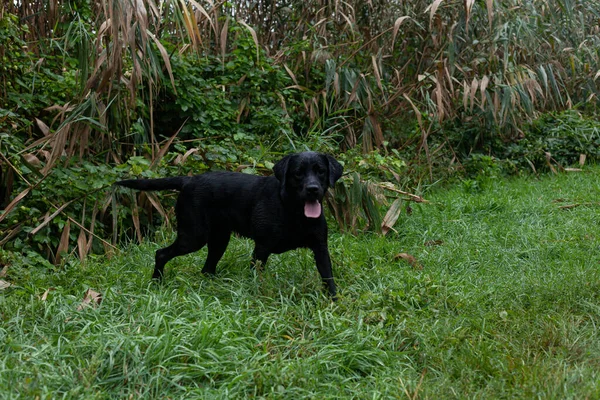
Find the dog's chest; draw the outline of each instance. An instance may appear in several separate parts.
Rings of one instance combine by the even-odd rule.
[[[319,221],[304,221],[300,220],[294,221],[286,220],[285,218],[277,222],[268,224],[255,235],[254,240],[264,246],[270,248],[273,253],[280,253],[299,248],[312,248],[315,244],[323,240],[326,234],[325,230]]]

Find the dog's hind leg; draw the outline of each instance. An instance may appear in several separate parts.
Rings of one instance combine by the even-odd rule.
[[[230,233],[228,232],[226,233],[220,233],[210,238],[208,242],[208,253],[202,272],[204,274],[216,274],[216,266],[218,262],[222,257],[228,245],[230,238]]]
[[[154,279],[162,279],[165,265],[166,263],[175,257],[191,253],[200,249],[204,246],[205,242],[195,239],[185,235],[178,235],[174,243],[165,248],[157,250],[155,258],[155,266],[152,277]]]

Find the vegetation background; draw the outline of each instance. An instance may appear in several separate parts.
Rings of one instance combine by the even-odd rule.
[[[128,398],[599,398],[599,301],[598,166],[600,154],[600,0],[367,0],[268,0],[220,2],[209,0],[5,0],[0,3],[0,340],[0,392],[9,397]],[[113,181],[130,176],[158,177],[223,169],[270,175],[272,165],[285,153],[309,149],[332,153],[345,165],[345,175],[327,197],[332,232],[330,247],[342,296],[335,306],[322,295],[309,253],[300,251],[273,257],[263,275],[247,269],[251,242],[234,237],[217,280],[197,277],[204,251],[172,261],[165,286],[152,286],[144,269],[151,268],[154,250],[171,239],[173,193],[137,193],[113,188]]]
[[[526,1],[297,1],[293,0],[242,2],[127,0],[36,0],[3,2],[0,11],[0,162],[1,246],[17,253],[32,251],[59,265],[63,253],[85,254],[109,251],[120,239],[141,240],[147,228],[169,220],[169,207],[162,207],[156,194],[125,194],[108,188],[123,175],[161,176],[227,168],[252,173],[269,173],[270,165],[286,152],[305,149],[334,152],[349,172],[328,201],[341,230],[388,231],[401,212],[400,202],[391,202],[404,192],[420,194],[439,179],[559,169],[580,161],[599,159],[600,143],[597,118],[600,69],[600,3],[594,0]]]

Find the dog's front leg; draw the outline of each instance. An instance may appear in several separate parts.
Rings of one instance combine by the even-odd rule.
[[[314,256],[317,268],[322,278],[323,284],[328,291],[333,301],[337,301],[336,287],[332,273],[332,267],[329,252],[327,246],[320,246],[313,248]]]
[[[266,263],[271,253],[266,247],[256,244],[252,256],[251,267],[256,268],[260,270]]]

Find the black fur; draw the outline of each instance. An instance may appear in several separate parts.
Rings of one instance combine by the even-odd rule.
[[[326,192],[342,175],[342,167],[332,156],[311,152],[305,152],[286,156],[273,167],[275,176],[263,177],[231,172],[211,172],[191,177],[179,177],[156,179],[139,179],[119,181],[115,184],[139,190],[180,190],[176,206],[177,228],[177,238],[173,244],[157,251],[153,278],[162,278],[165,264],[174,257],[197,251],[207,244],[208,254],[202,272],[208,274],[215,274],[217,262],[221,259],[228,244],[232,231],[256,241],[252,263],[265,264],[270,254],[277,254],[298,248],[309,248],[313,251],[317,267],[324,284],[332,298],[336,299],[336,288],[333,277],[327,242],[327,225],[320,205]]]

